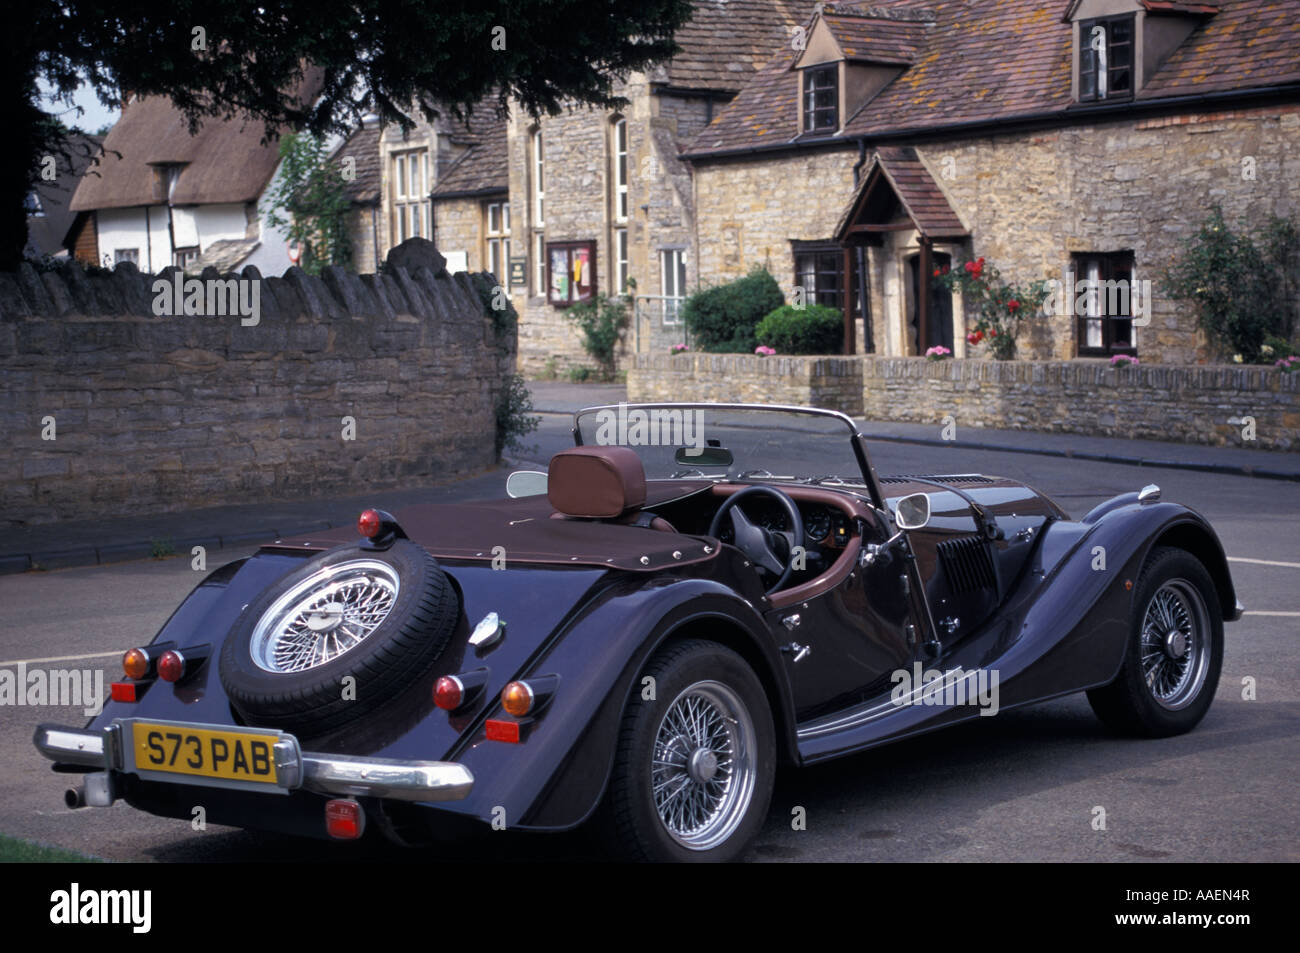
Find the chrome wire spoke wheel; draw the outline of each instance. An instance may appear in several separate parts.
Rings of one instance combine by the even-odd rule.
[[[678,843],[691,850],[708,850],[726,841],[742,822],[754,793],[756,778],[754,761],[757,742],[753,722],[745,705],[731,688],[717,681],[700,681],[684,689],[668,707],[656,731],[651,756],[650,774],[653,802],[659,818],[668,834]]]
[[[395,603],[400,586],[398,575],[392,567],[378,560],[358,559],[329,566],[294,585],[270,606],[259,621],[251,637],[250,653],[255,664],[264,671],[282,674],[304,672],[332,662],[360,644],[387,618]]]
[[[1208,611],[1198,589],[1186,579],[1176,578],[1164,583],[1153,595],[1146,607],[1142,623],[1140,649],[1142,677],[1152,698],[1165,709],[1178,710],[1187,706],[1197,697],[1205,681],[1210,660]]]

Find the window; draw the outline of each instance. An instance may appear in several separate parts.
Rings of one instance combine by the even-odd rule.
[[[838,246],[828,244],[820,246],[797,247],[794,254],[795,272],[795,285],[805,290],[805,302],[843,309],[843,251]]]
[[[123,249],[115,249],[113,256],[113,263],[130,262],[138,265],[139,261],[139,248],[125,248]]]
[[[596,242],[570,242],[566,243],[553,243],[546,245],[548,272],[547,278],[548,300],[552,305],[563,307],[570,304],[591,299],[596,292]]]
[[[486,205],[486,267],[497,279],[499,283],[505,283],[508,273],[511,246],[510,237],[510,207],[508,202],[492,202]]]
[[[1079,101],[1089,101],[1132,97],[1133,91],[1134,15],[1082,21],[1079,27]]]
[[[184,269],[199,256],[199,246],[189,246],[187,247],[179,247],[174,250],[173,259],[173,264],[177,267]]]
[[[534,206],[534,226],[539,229],[544,228],[545,214],[544,150],[541,130],[535,130],[532,137],[533,168],[532,183]]]
[[[538,295],[548,295],[548,263],[545,249],[544,230],[544,153],[541,129],[535,129],[531,137],[531,173],[530,177],[534,267],[534,292]]]
[[[614,228],[613,235],[615,285],[614,289],[617,294],[626,294],[628,289],[629,266],[628,259],[628,230],[624,228]]]
[[[1136,281],[1132,251],[1076,256],[1073,263],[1074,271],[1070,278],[1073,283],[1077,328],[1077,352],[1079,356],[1108,356],[1119,353],[1136,355],[1136,343],[1133,327],[1134,300],[1131,292]]]
[[[620,119],[613,124],[613,151],[614,217],[617,222],[626,222],[628,217],[628,145],[626,120]]]
[[[804,119],[803,132],[824,132],[833,131],[838,128],[838,67],[833,65],[805,70],[803,75],[804,89],[803,105]]]
[[[427,149],[392,154],[392,169],[391,186],[393,218],[391,236],[392,244],[396,245],[411,237],[429,237],[430,207],[429,199],[428,154]]]
[[[663,325],[676,325],[680,323],[681,306],[685,298],[686,280],[686,253],[684,249],[661,249],[661,291],[663,298]]]

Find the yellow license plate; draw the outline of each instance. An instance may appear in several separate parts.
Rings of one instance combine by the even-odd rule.
[[[134,762],[137,770],[154,771],[217,779],[274,785],[278,783],[274,746],[280,739],[276,734],[260,734],[185,726],[137,722],[132,725]]]

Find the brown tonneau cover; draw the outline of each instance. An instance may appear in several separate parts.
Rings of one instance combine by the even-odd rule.
[[[565,564],[647,572],[716,558],[720,545],[714,539],[597,520],[553,518],[554,509],[544,495],[514,500],[479,501],[450,504],[421,504],[401,509],[394,514],[405,534],[440,559],[489,561],[503,555],[508,564]],[[352,527],[342,527],[268,545],[263,549],[324,550],[344,542],[359,542],[359,535]],[[647,502],[647,507],[698,490],[708,490],[707,482],[659,487]]]

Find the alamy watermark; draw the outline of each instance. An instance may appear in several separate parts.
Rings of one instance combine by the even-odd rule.
[[[216,316],[239,315],[243,326],[255,326],[260,323],[260,279],[183,279],[181,273],[174,272],[171,279],[159,278],[153,282],[152,289],[155,296],[151,307],[156,316]]]
[[[1152,300],[1152,282],[1148,279],[1089,279],[1077,280],[1074,272],[1068,272],[1065,280],[1051,279],[1047,282],[1049,293],[1041,308],[1045,316],[1068,316],[1100,318],[1106,316],[1128,319],[1130,315],[1134,326],[1143,327],[1150,325]]]
[[[962,705],[981,707],[980,716],[993,716],[999,711],[999,672],[995,669],[980,669],[968,672],[959,667],[945,671],[925,670],[920,662],[915,662],[911,671],[899,668],[890,675],[895,686],[891,693],[891,701],[898,706],[922,705],[952,707]]]
[[[81,707],[86,717],[94,717],[102,711],[105,698],[103,670],[87,670],[29,668],[25,663],[18,662],[15,670],[0,667],[0,706],[30,706]]]
[[[595,438],[597,444],[604,446],[659,446],[692,447],[698,453],[705,449],[703,410],[674,408],[628,409],[626,402],[620,402],[617,408],[605,408],[596,412],[597,428]]]

